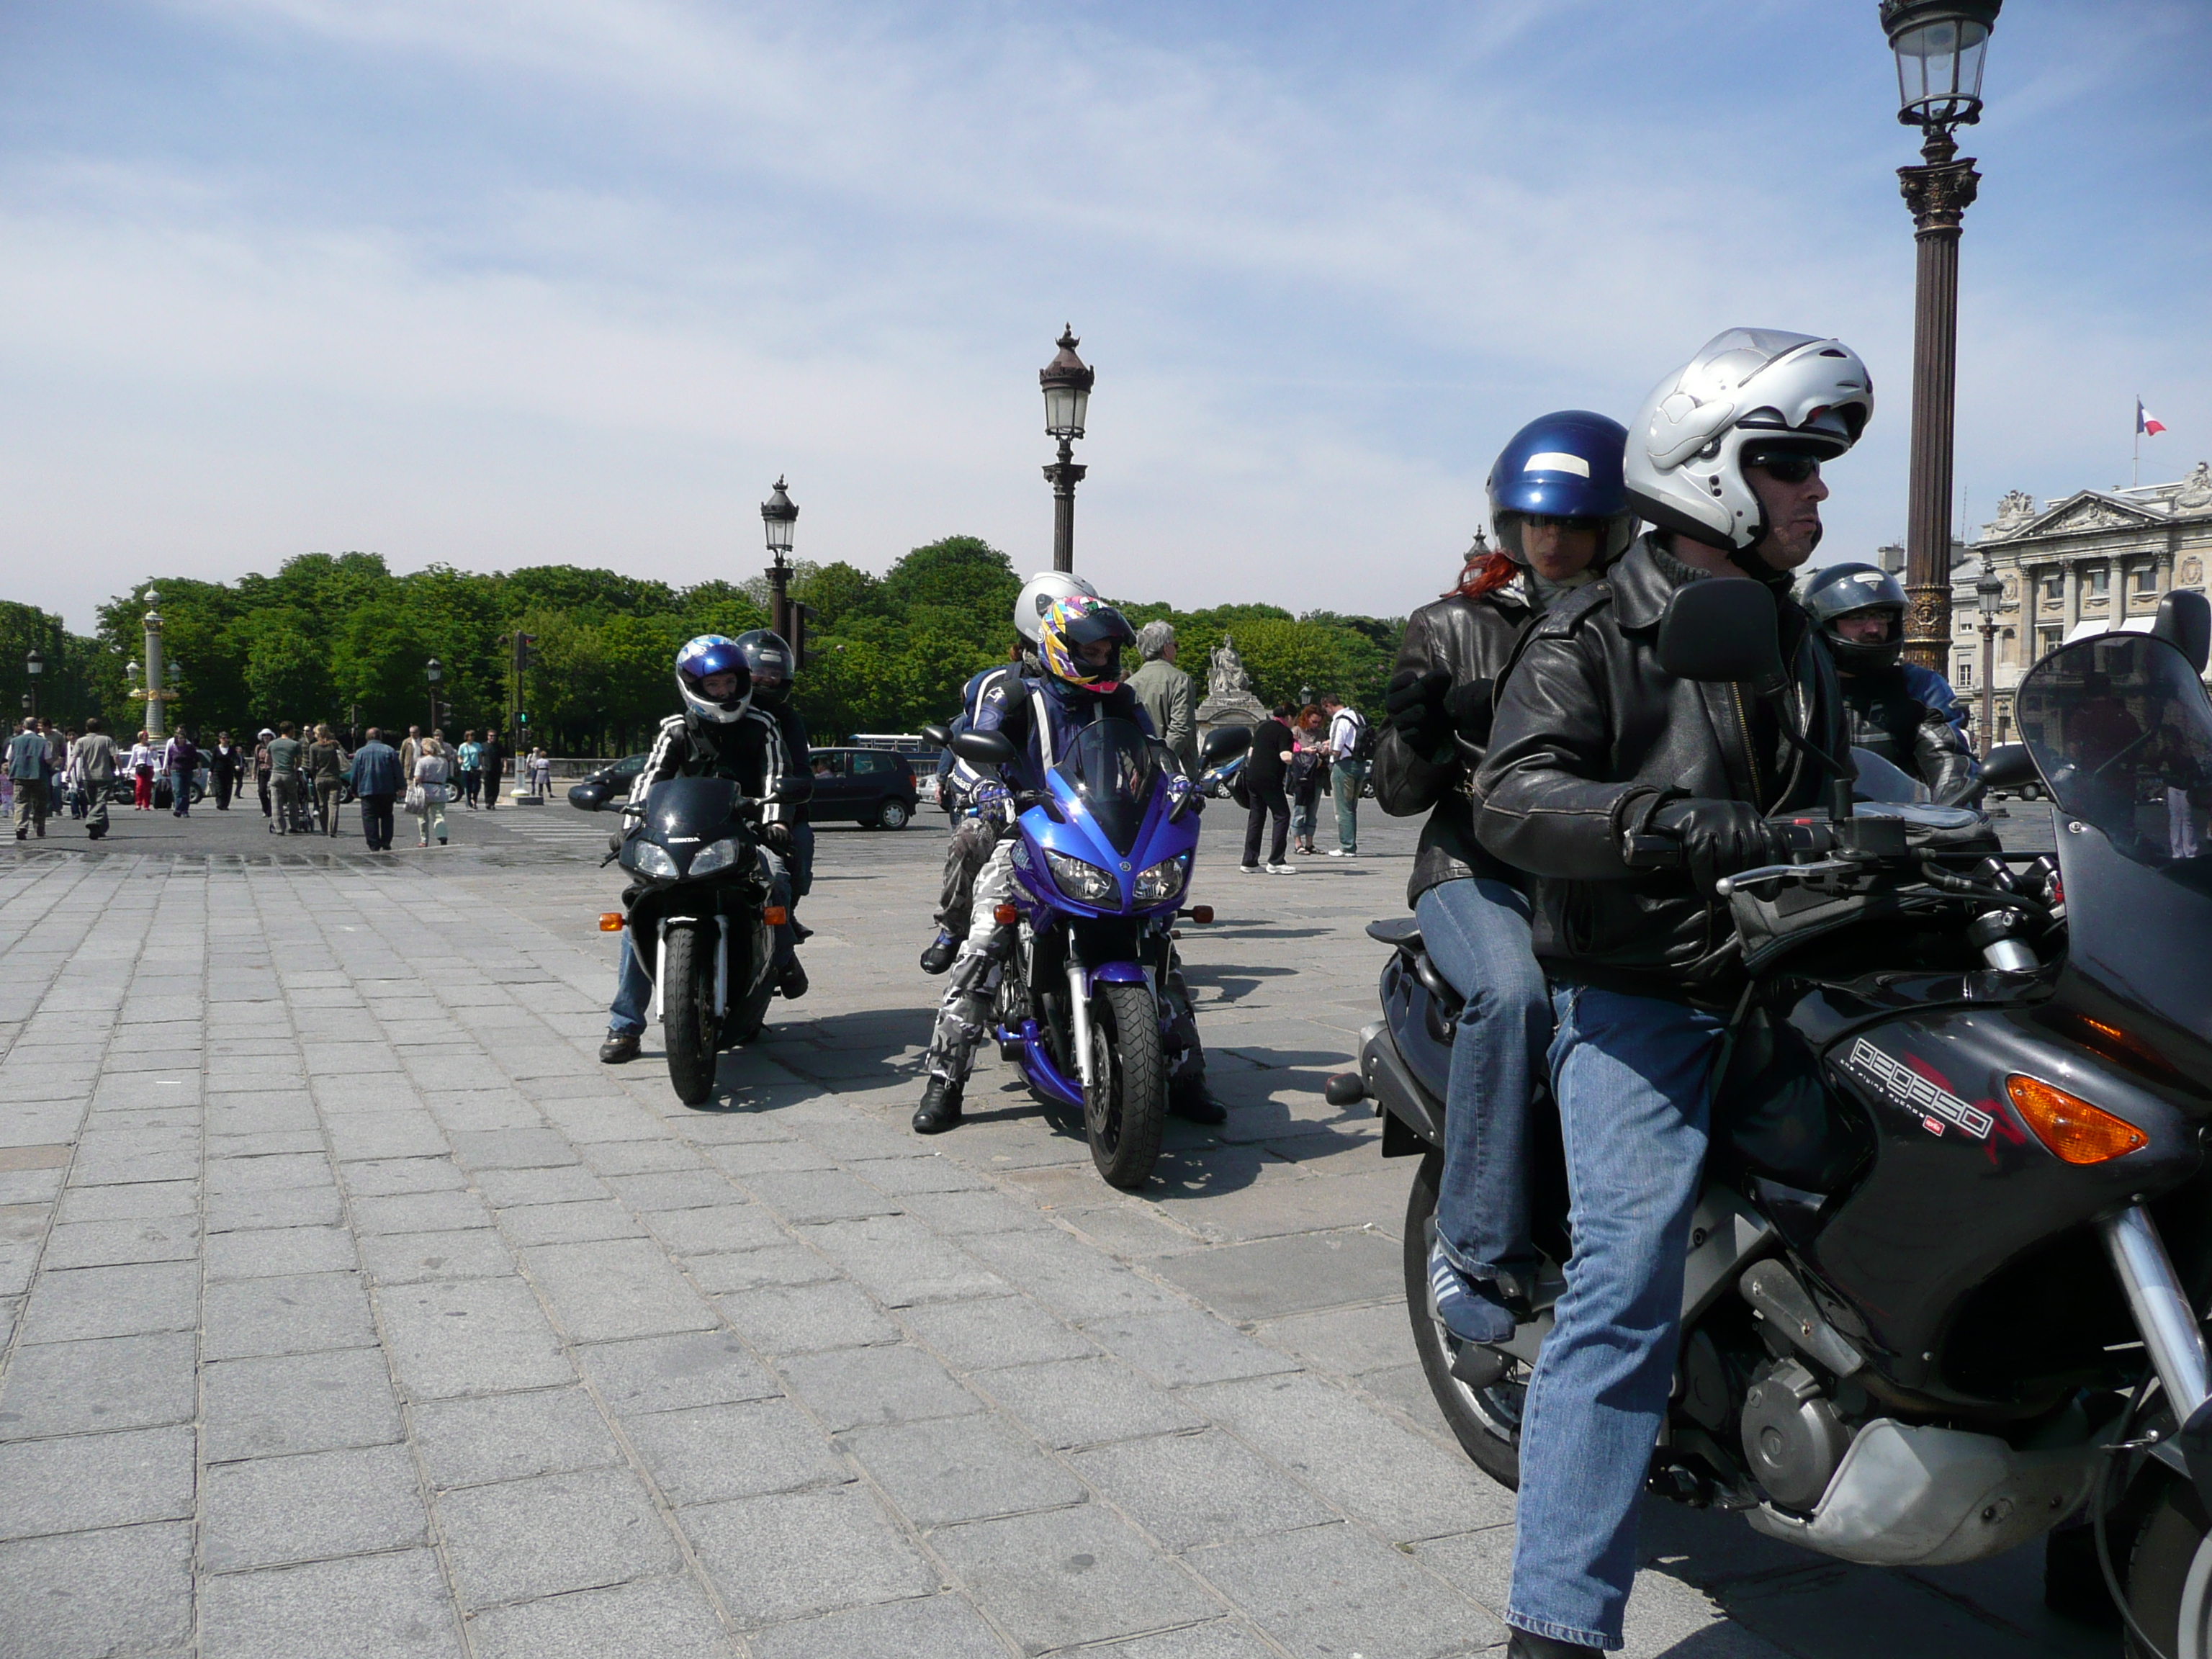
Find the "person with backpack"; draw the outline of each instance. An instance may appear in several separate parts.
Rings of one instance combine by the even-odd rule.
[[[1365,784],[1374,743],[1373,731],[1364,716],[1331,692],[1322,698],[1322,707],[1328,720],[1328,745],[1334,758],[1329,772],[1334,799],[1338,846],[1328,854],[1334,859],[1357,857],[1357,806]]]

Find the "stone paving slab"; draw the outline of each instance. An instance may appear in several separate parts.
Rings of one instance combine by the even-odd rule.
[[[1172,1127],[1156,1179],[1134,1196],[1103,1186],[1070,1115],[1041,1109],[987,1053],[957,1133],[922,1142],[906,1129],[938,982],[912,968],[934,897],[941,834],[823,831],[810,995],[724,1065],[705,1110],[674,1102],[654,1036],[632,1066],[595,1062],[613,945],[593,926],[617,884],[595,865],[602,825],[558,809],[459,817],[452,848],[373,858],[343,843],[270,846],[255,814],[126,824],[97,852],[60,838],[0,858],[0,1654],[489,1657],[1104,1655],[1143,1659],[1496,1652],[1512,1504],[1452,1443],[1413,1363],[1401,1294],[1405,1166],[1382,1160],[1366,1109],[1328,1107],[1321,1085],[1347,1059],[1379,965],[1358,927],[1401,908],[1412,827],[1374,828],[1369,856],[1260,883],[1201,866],[1223,923],[1183,941],[1229,1123]],[[2111,1642],[2045,1614],[2027,1553],[1970,1571],[1889,1575],[1814,1560],[1718,1517],[1652,1506],[1629,1651],[1695,1659],[2107,1653]]]

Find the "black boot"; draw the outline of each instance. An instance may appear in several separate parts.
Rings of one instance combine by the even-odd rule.
[[[915,1132],[924,1135],[940,1133],[959,1124],[962,1117],[962,1085],[934,1073],[929,1078],[923,1097],[911,1121]]]
[[[960,941],[950,933],[941,929],[938,935],[925,949],[920,957],[920,965],[926,973],[933,975],[941,975],[949,969],[957,957]]]
[[[1550,1638],[1513,1628],[1506,1650],[1506,1659],[1583,1659],[1589,1656],[1601,1656],[1602,1649]]]
[[[635,1058],[640,1050],[640,1038],[637,1033],[611,1031],[599,1050],[599,1057],[603,1063],[612,1065],[624,1063]]]
[[[1196,1124],[1212,1126],[1224,1122],[1227,1116],[1226,1109],[1209,1095],[1201,1077],[1187,1079],[1171,1079],[1169,1090],[1168,1109],[1170,1115]]]
[[[809,980],[802,965],[795,956],[788,961],[780,975],[777,983],[777,994],[787,1000],[794,1000],[805,996],[809,988]]]

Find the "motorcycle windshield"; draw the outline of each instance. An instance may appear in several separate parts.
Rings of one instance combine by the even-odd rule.
[[[2124,858],[2158,870],[2198,892],[2212,893],[2212,834],[2208,834],[2208,809],[2212,809],[2212,702],[2185,659],[2173,647],[2148,635],[2113,634],[2076,641],[2038,663],[2015,694],[2023,740],[2063,813],[2095,825]]]
[[[647,830],[656,836],[696,834],[721,826],[730,819],[738,792],[735,783],[725,779],[702,776],[672,778],[650,786],[645,803],[645,821]]]
[[[1108,719],[1082,729],[1054,770],[1066,781],[1115,850],[1125,854],[1133,850],[1162,773],[1156,744],[1132,722]]]

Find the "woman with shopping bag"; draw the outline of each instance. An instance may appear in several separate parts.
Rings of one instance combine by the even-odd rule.
[[[448,844],[444,807],[451,799],[452,761],[441,740],[434,733],[422,738],[405,800],[405,811],[420,817],[419,847],[428,848],[434,830],[439,845]]]

